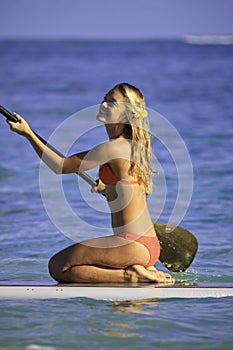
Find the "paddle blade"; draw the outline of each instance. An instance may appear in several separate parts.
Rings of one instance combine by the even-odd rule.
[[[197,240],[193,234],[187,230],[178,226],[162,223],[154,223],[154,227],[158,238],[160,243],[161,250],[159,259],[162,263],[169,271],[174,272],[183,272],[189,267],[193,260],[196,254],[198,248],[198,244]]]

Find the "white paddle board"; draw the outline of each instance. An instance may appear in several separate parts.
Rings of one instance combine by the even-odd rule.
[[[148,284],[129,284],[125,285],[113,284],[108,285],[98,284],[64,284],[42,285],[33,284],[21,285],[0,285],[0,300],[7,299],[49,299],[54,298],[58,299],[79,298],[89,298],[98,300],[123,301],[153,299],[182,298],[214,298],[233,297],[233,283],[200,283],[193,285],[184,285],[180,284],[170,285]]]

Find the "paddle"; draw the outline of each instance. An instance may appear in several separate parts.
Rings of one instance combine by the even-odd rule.
[[[170,224],[154,222],[154,227],[160,243],[161,251],[159,259],[164,266],[169,270],[173,272],[183,272],[189,267],[193,260],[196,254],[198,248],[198,244],[197,240],[193,234],[187,230],[181,227]],[[75,173],[78,175],[90,185],[93,187],[97,185],[97,182],[87,174],[85,172]],[[18,121],[16,117],[4,108],[5,107],[0,106],[0,113],[4,116],[9,120],[14,122]],[[62,157],[64,157],[64,155],[51,145],[44,140],[43,138],[33,131],[36,136],[49,148],[57,154]]]

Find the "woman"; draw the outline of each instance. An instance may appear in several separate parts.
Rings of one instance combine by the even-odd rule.
[[[95,167],[99,167],[99,183],[92,191],[105,193],[111,213],[113,235],[105,237],[91,239],[69,246],[52,257],[49,262],[49,272],[54,279],[60,282],[85,282],[89,283],[108,282],[116,283],[131,282],[148,282],[173,283],[174,281],[169,274],[156,270],[153,266],[159,257],[160,247],[146,203],[146,195],[152,192],[152,170],[150,166],[151,152],[150,140],[147,123],[147,114],[142,93],[135,87],[125,82],[117,85],[106,94],[100,106],[97,119],[105,124],[106,130],[110,140],[100,144],[90,150],[64,158],[56,154],[45,146],[37,137],[23,118],[19,115],[15,114],[19,122],[15,123],[8,121],[12,130],[26,137],[42,160],[57,174],[62,174],[86,171]]]

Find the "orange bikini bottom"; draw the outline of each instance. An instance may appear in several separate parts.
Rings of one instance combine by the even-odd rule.
[[[119,236],[125,239],[134,241],[139,243],[145,246],[148,250],[150,255],[150,259],[148,263],[145,267],[153,266],[157,261],[159,259],[160,253],[160,244],[158,239],[157,236],[150,237],[148,236],[140,236],[130,233],[120,233],[116,235]]]

